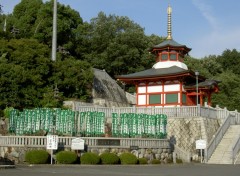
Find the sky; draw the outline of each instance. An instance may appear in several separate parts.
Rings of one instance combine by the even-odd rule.
[[[97,17],[98,13],[101,11],[108,15],[110,14],[120,16],[127,16],[129,19],[138,24],[145,29],[145,34],[148,35],[154,34],[160,36],[167,36],[167,8],[170,3],[172,10],[172,36],[175,41],[192,49],[189,54],[191,56],[197,58],[202,58],[211,55],[221,55],[224,50],[229,49],[235,49],[240,50],[240,0],[58,0],[59,3],[67,5],[79,12],[83,20],[89,22],[93,18]],[[12,13],[14,6],[22,0],[0,0],[0,3],[3,7],[4,13]]]

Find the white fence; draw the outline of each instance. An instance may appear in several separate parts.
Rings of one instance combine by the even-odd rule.
[[[85,143],[88,147],[96,147],[101,148],[99,147],[118,148],[130,148],[130,146],[137,146],[140,148],[163,148],[167,149],[170,148],[169,141],[170,140],[164,139],[158,139],[138,138],[115,138],[95,137],[81,137],[81,139],[83,139]],[[47,143],[47,137],[45,136],[0,136],[0,142],[1,146],[0,147],[36,147],[40,148],[42,147],[46,147]],[[71,147],[71,143],[73,138],[75,137],[63,137],[59,136],[58,139],[59,139],[58,143],[63,147]],[[117,140],[119,141],[119,145],[111,145],[105,146],[107,145],[100,145],[98,144],[98,140]]]

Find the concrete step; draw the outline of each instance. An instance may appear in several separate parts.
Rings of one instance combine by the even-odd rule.
[[[210,164],[232,164],[232,146],[233,144],[239,136],[240,132],[240,125],[231,125],[223,137],[223,138],[215,150],[210,159],[208,162]]]

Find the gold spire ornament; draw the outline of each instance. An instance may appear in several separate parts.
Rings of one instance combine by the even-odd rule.
[[[168,31],[167,29],[168,34],[167,39],[170,40],[172,39],[172,31],[171,27],[172,29],[171,23],[171,19],[172,9],[170,5],[169,5],[167,9],[168,17]]]

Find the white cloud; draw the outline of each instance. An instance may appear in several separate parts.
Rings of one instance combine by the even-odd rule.
[[[235,49],[240,50],[240,39],[239,41],[240,35],[240,26],[236,28],[229,28],[224,30],[218,31],[214,31],[205,36],[201,36],[201,38],[195,38],[193,42],[192,47],[194,48],[191,53],[192,56],[194,57],[201,58],[205,56],[212,55],[221,55],[224,50],[229,49]]]
[[[192,0],[193,4],[199,9],[201,13],[211,26],[214,29],[212,30],[217,30],[219,27],[218,21],[217,18],[216,19],[212,13],[213,13],[213,10],[211,6],[206,3],[202,0]]]
[[[240,49],[240,39],[239,41],[240,35],[240,26],[230,26],[222,25],[221,18],[217,18],[213,15],[213,11],[210,5],[209,5],[203,0],[192,0],[193,4],[198,8],[201,13],[210,25],[210,30],[206,33],[200,36],[196,36],[192,41],[192,45],[193,49],[191,53],[190,54],[194,57],[201,58],[205,56],[212,55],[221,55],[224,50],[229,49],[234,49],[234,48],[238,50]]]

